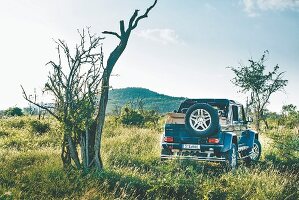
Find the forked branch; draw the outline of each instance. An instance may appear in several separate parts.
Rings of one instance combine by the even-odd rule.
[[[157,0],[155,0],[155,1],[152,6],[149,7],[144,14],[138,17],[134,22],[133,27],[132,25],[131,30],[135,29],[137,27],[138,23],[140,20],[148,17],[148,13],[154,8],[157,3]],[[138,10],[135,10],[134,15],[132,16],[133,18],[136,12],[138,16]]]
[[[143,19],[148,17],[149,12],[156,6],[157,2],[157,0],[155,0],[153,4],[148,8],[147,8],[146,12],[142,15],[138,16],[139,11],[137,8],[134,12],[129,21],[128,27],[129,28],[125,29],[124,22],[122,19],[120,22],[120,34],[119,34],[115,32],[109,31],[105,31],[101,33],[105,34],[109,34],[115,36],[119,39],[121,40],[125,38],[128,38],[132,30],[134,30],[138,25],[139,21]]]

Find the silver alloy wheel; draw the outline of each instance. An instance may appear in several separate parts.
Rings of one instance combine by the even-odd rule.
[[[252,160],[256,160],[258,158],[259,154],[259,146],[255,143],[254,143],[250,156],[250,157]]]
[[[211,116],[207,110],[203,109],[196,109],[191,113],[189,121],[192,128],[197,131],[204,131],[208,129],[211,124]]]

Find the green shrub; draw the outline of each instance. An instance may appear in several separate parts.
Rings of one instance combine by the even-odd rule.
[[[50,124],[46,122],[37,120],[34,120],[30,122],[31,131],[34,133],[36,133],[40,135],[41,135],[49,131],[50,131]]]
[[[120,124],[128,126],[134,126],[146,128],[156,129],[160,128],[159,125],[159,121],[162,117],[155,111],[151,110],[135,109],[130,105],[128,104],[122,108],[120,113],[119,115],[109,116],[108,124],[111,125],[111,122],[115,121],[113,122],[116,124]]]
[[[22,119],[16,118],[10,120],[8,125],[10,126],[8,127],[19,129],[25,128],[26,124],[26,121]]]
[[[126,107],[122,108],[121,113],[119,119],[120,122],[125,125],[131,125],[140,126],[144,123],[144,119],[143,115],[136,110],[135,110],[128,106],[124,106]]]
[[[283,128],[285,129],[279,130],[275,130],[275,129],[267,131],[263,134],[265,134],[270,138],[272,142],[270,146],[264,151],[265,160],[270,162],[276,165],[279,165],[281,169],[282,168],[292,170],[299,170],[299,139],[297,131],[293,129]]]
[[[38,148],[45,148],[52,147],[56,148],[61,145],[62,130],[59,123],[55,120],[51,118],[47,118],[43,120],[39,121],[33,117],[23,116],[21,117],[15,117],[3,119],[0,120],[0,148],[7,149],[12,149],[20,151],[24,151],[31,150]]]
[[[12,107],[4,111],[4,115],[9,116],[22,116],[24,115],[21,108],[16,107]]]
[[[1,130],[0,128],[0,138],[3,137],[9,136],[9,133],[5,130]]]
[[[211,200],[223,200],[227,199],[227,195],[226,191],[222,188],[218,188],[212,187],[214,188],[210,188],[212,189],[208,191],[205,196],[204,199]]]

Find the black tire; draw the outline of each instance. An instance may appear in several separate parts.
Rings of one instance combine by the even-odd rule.
[[[225,155],[226,159],[225,163],[225,167],[227,171],[231,171],[237,169],[238,165],[238,152],[237,145],[234,143],[233,142],[232,147],[229,151],[227,151]]]
[[[248,154],[252,154],[248,156],[250,157],[246,157],[244,160],[247,165],[251,165],[250,164],[258,162],[260,158],[261,154],[261,149],[262,151],[261,145],[259,141],[260,140],[255,139],[254,141],[253,148],[251,148],[248,152]]]
[[[207,104],[203,104],[197,103],[199,104],[195,104],[188,109],[186,113],[185,120],[185,124],[187,131],[197,136],[205,137],[210,136],[216,134],[219,130],[219,119],[217,110],[215,109],[211,106]],[[203,120],[206,120],[205,117],[210,117],[210,120],[205,121]],[[197,113],[198,117],[196,118],[195,114],[196,115]],[[197,129],[196,126],[200,126]]]

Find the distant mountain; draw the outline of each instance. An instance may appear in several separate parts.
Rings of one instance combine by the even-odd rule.
[[[178,108],[180,104],[185,98],[183,97],[175,97],[169,96],[155,92],[152,91],[148,89],[143,88],[129,87],[130,88],[114,89],[109,91],[109,99],[107,107],[107,113],[111,113],[117,108],[123,107],[126,103],[133,102],[133,105],[137,106],[138,99],[139,100],[141,100],[144,105],[144,109],[155,110],[161,113],[165,113],[170,112]]]

